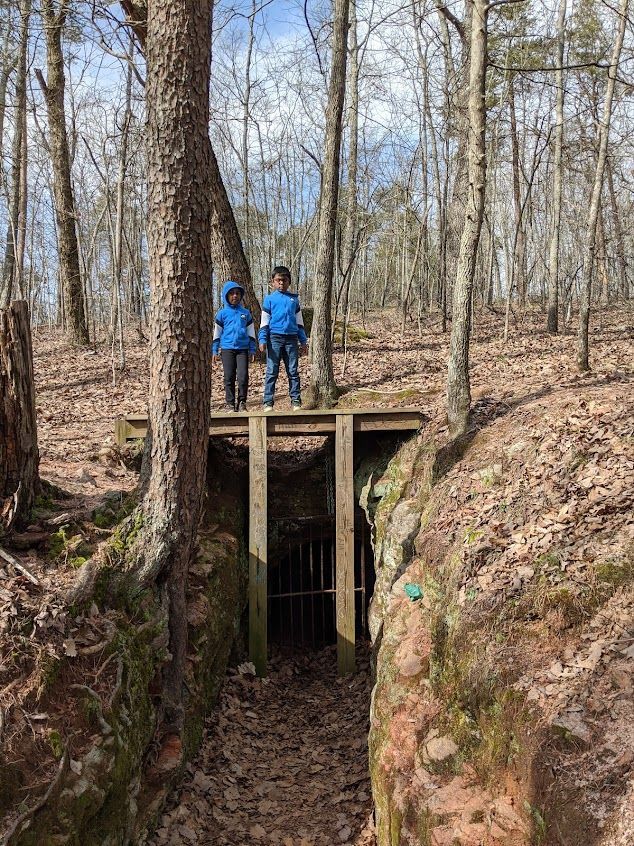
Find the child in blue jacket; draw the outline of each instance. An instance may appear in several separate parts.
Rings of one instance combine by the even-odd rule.
[[[215,361],[222,360],[225,392],[225,409],[232,411],[246,411],[246,404],[248,385],[248,362],[253,362],[256,351],[256,340],[254,323],[250,311],[241,305],[244,292],[243,286],[231,280],[224,284],[222,294],[223,300],[226,304],[216,313],[212,350]],[[236,375],[238,384],[238,392],[237,405],[235,393]]]
[[[258,338],[260,351],[267,353],[267,365],[264,390],[263,411],[273,411],[275,389],[281,361],[284,363],[289,382],[289,392],[293,411],[301,409],[301,394],[298,362],[300,351],[303,355],[307,350],[307,340],[298,295],[288,291],[291,281],[290,270],[283,266],[276,266],[272,273],[272,292],[265,297],[262,308],[261,325]]]

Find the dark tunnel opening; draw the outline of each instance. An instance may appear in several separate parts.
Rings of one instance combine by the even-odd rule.
[[[296,518],[274,518],[269,521],[270,542],[268,576],[268,636],[271,649],[286,653],[297,650],[318,649],[337,643],[336,619],[335,520],[334,514]],[[374,563],[369,526],[361,507],[355,510],[355,552],[354,569],[356,641],[368,640],[368,608],[375,582]]]

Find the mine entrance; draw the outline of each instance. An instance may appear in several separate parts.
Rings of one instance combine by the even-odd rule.
[[[267,593],[267,613],[269,624],[269,645],[286,653],[309,648],[316,649],[337,643],[336,590],[335,514],[300,517],[279,517],[269,519],[269,557]],[[368,523],[362,509],[356,508],[354,524],[354,577],[355,637],[358,642],[369,638],[367,612],[374,585],[374,562]]]
[[[278,636],[281,642],[305,643],[308,630],[312,639],[330,642],[332,635],[332,606],[334,602],[338,673],[342,675],[355,671],[355,641],[367,626],[367,601],[370,594],[367,562],[371,555],[367,538],[357,532],[354,486],[354,440],[356,434],[413,432],[421,426],[421,410],[413,408],[380,408],[354,409],[338,408],[266,413],[259,411],[211,415],[209,437],[249,437],[249,515],[248,538],[249,562],[249,655],[259,676],[266,676],[269,632],[269,615],[276,603]],[[277,551],[278,589],[268,589],[275,584],[275,575],[269,576],[269,540],[267,442],[269,437],[299,436],[334,436],[334,474],[324,534],[310,535],[321,525],[312,517],[307,522],[308,536],[300,537],[287,554]],[[119,444],[147,435],[146,415],[130,415],[117,421],[116,436]],[[325,574],[316,580],[315,555],[324,558]],[[281,622],[286,619],[285,609],[294,619],[289,629]],[[323,624],[312,627],[323,611]],[[313,557],[312,584],[310,565],[311,553]]]

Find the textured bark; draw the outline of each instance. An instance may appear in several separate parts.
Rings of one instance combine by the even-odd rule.
[[[208,141],[209,155],[208,184],[211,202],[210,216],[211,230],[210,240],[213,264],[217,275],[226,280],[230,279],[240,282],[245,288],[244,304],[251,312],[256,325],[259,326],[261,314],[261,307],[254,290],[250,267],[245,255],[240,235],[212,145]]]
[[[230,279],[241,282],[245,289],[244,305],[249,308],[258,327],[261,315],[261,307],[254,290],[251,271],[248,263],[239,231],[223,180],[215,153],[209,139],[208,187],[211,201],[211,249],[213,264],[216,274],[224,280]],[[130,25],[138,39],[140,47],[145,51],[147,32],[147,20],[148,6],[147,2],[136,2],[128,0],[121,0],[121,5]]]
[[[466,432],[470,410],[469,347],[471,323],[472,296],[476,267],[476,262],[484,209],[486,168],[485,124],[486,120],[485,87],[487,36],[487,8],[485,0],[471,0],[472,11],[470,51],[469,99],[468,189],[467,194],[467,204],[462,235],[454,290],[447,391],[449,429],[452,437],[458,437]]]
[[[199,174],[208,172],[210,147],[207,133],[210,53],[210,3],[206,0],[149,0],[146,46],[147,76],[148,245],[150,280],[150,362],[149,415],[152,437],[149,486],[144,502],[144,559],[139,576],[145,582],[157,580],[165,586],[168,600],[171,661],[166,668],[164,683],[165,723],[179,730],[182,726],[182,687],[187,641],[185,586],[199,522],[206,472],[210,395],[211,294],[210,205],[209,190]]]
[[[20,33],[18,53],[18,62],[15,92],[15,124],[12,147],[11,190],[2,278],[2,295],[0,299],[0,307],[7,308],[14,295],[14,288],[22,295],[23,286],[20,263],[15,261],[19,254],[18,243],[21,228],[25,228],[24,212],[26,203],[26,166],[25,155],[27,58],[29,23],[31,8],[31,0],[22,0],[20,7]],[[23,213],[20,220],[21,208]]]
[[[0,311],[0,535],[15,526],[27,523],[39,486],[39,454],[38,450],[31,336],[28,306],[25,301],[14,301],[8,309]]]
[[[47,80],[38,71],[38,77],[46,100],[54,189],[54,200],[59,249],[59,275],[63,298],[66,333],[72,344],[84,345],[89,341],[84,308],[84,295],[80,269],[78,242],[75,222],[76,218],[71,175],[71,164],[66,124],[64,99],[65,81],[61,38],[68,9],[68,0],[61,0],[56,10],[53,0],[42,0],[41,10],[46,40],[47,64]]]
[[[337,211],[339,191],[339,171],[343,110],[345,94],[347,54],[347,37],[349,14],[349,0],[334,0],[332,62],[329,84],[319,212],[318,239],[315,273],[314,312],[311,336],[311,377],[307,400],[313,405],[331,406],[336,398],[336,388],[333,371],[331,330],[332,320],[332,298]]]
[[[559,282],[559,244],[561,220],[562,188],[562,167],[564,100],[564,83],[563,74],[566,4],[567,0],[560,0],[558,15],[558,37],[556,62],[557,68],[555,80],[557,89],[556,102],[556,109],[555,140],[553,170],[553,210],[552,229],[549,253],[549,268],[547,330],[552,333],[558,332]]]
[[[627,16],[628,0],[621,0],[618,12],[619,18],[617,34],[608,71],[608,77],[602,118],[599,125],[599,150],[588,215],[587,238],[583,256],[583,261],[577,354],[577,363],[582,372],[590,370],[588,337],[589,329],[593,265],[595,257],[597,233],[597,223],[600,210],[601,193],[607,153],[615,83],[624,37]]]

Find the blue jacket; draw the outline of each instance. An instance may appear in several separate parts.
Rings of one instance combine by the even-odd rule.
[[[215,355],[219,354],[220,349],[231,350],[247,350],[254,355],[256,349],[256,340],[254,323],[250,311],[240,304],[233,306],[229,304],[227,297],[229,291],[239,288],[244,296],[244,287],[238,283],[228,280],[223,287],[222,296],[226,305],[218,311],[215,317],[214,333],[212,347],[212,353]]]
[[[262,308],[261,323],[258,339],[261,344],[268,342],[269,334],[278,335],[296,335],[300,344],[307,344],[307,337],[304,328],[298,294],[287,292],[275,291],[265,296]]]

